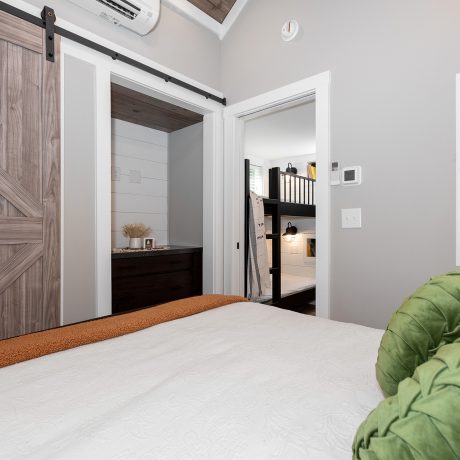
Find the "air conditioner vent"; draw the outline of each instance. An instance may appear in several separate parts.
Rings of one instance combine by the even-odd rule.
[[[145,35],[150,32],[158,21],[160,13],[160,0],[68,0],[71,2],[91,12],[117,26],[121,26],[133,31],[141,35]]]
[[[119,2],[111,0],[96,0],[97,2],[102,4],[108,7],[122,15],[127,18],[131,20],[133,20],[137,17],[137,13],[131,10],[124,6]],[[139,11],[141,11],[140,10],[127,2],[121,2],[128,6],[128,5],[132,8],[134,8]]]

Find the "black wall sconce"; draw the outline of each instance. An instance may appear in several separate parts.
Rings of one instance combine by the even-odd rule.
[[[298,171],[297,168],[293,167],[292,163],[288,163],[288,167],[286,168],[286,172],[289,173],[293,174],[297,174]]]
[[[288,222],[285,233],[282,234],[282,235],[286,240],[291,241],[292,241],[297,233],[298,232],[297,227],[293,226],[291,222]]]

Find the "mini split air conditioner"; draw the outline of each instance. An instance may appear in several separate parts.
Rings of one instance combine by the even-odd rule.
[[[116,25],[122,26],[135,32],[141,35],[145,35],[151,31],[157,22],[160,14],[160,0],[68,0],[87,10]]]

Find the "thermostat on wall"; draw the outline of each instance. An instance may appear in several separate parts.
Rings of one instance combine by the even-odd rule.
[[[342,169],[342,185],[360,185],[361,183],[361,167],[359,166],[355,166],[351,167],[346,167]]]

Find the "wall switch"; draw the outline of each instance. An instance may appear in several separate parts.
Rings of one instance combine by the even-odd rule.
[[[362,228],[361,208],[355,208],[351,209],[341,209],[342,215],[342,228]]]
[[[120,181],[121,168],[119,167],[112,166],[112,181]]]
[[[129,181],[131,183],[135,183],[139,184],[143,182],[142,181],[141,171],[137,170],[130,170]]]

